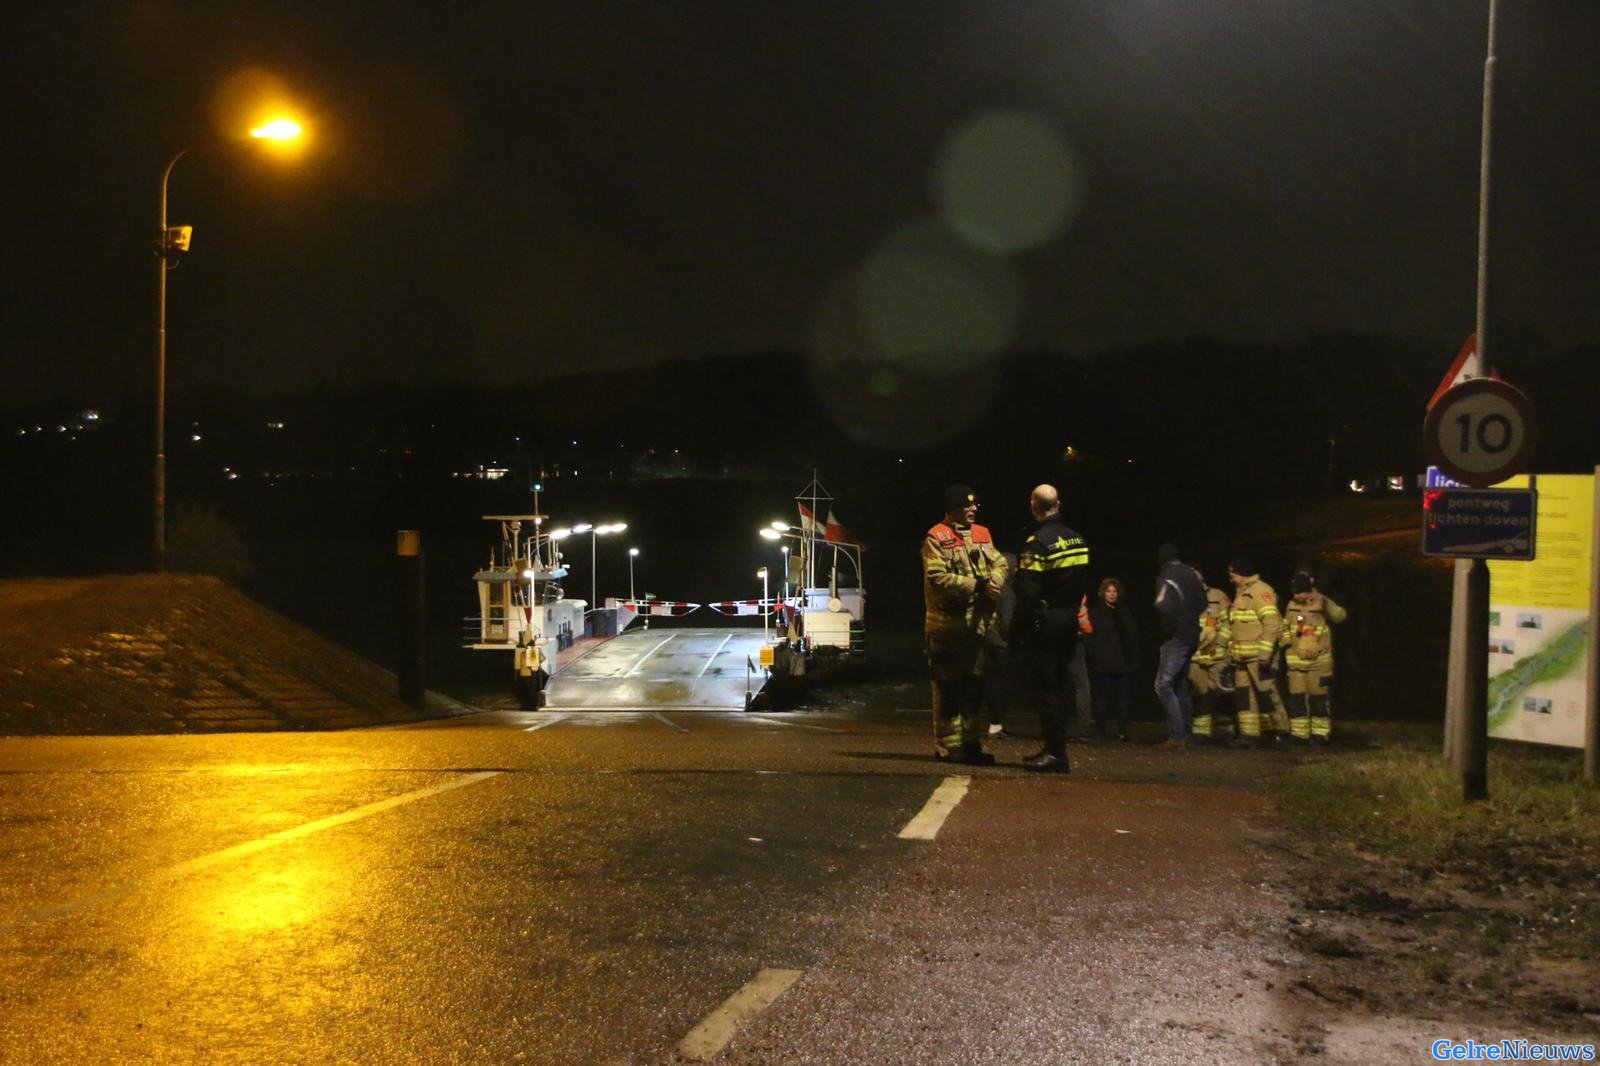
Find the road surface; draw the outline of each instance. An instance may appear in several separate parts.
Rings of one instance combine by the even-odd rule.
[[[1085,748],[1071,777],[1028,777],[1015,765],[1034,745],[1003,742],[1000,767],[957,773],[932,761],[921,686],[852,713],[504,711],[417,727],[325,734],[0,739],[0,1061],[411,1062],[1253,1062],[1294,1057],[1304,1028],[1282,996],[1292,965],[1253,837],[1262,819],[1265,752],[1164,752],[1148,746]]]
[[[761,628],[660,628],[631,630],[599,645],[562,669],[547,684],[544,707],[553,710],[584,709],[689,710],[744,709],[747,692],[760,691],[761,674],[750,666],[758,664],[763,637]]]

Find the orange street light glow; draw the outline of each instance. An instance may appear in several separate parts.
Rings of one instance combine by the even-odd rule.
[[[250,135],[255,138],[280,141],[294,139],[302,134],[302,127],[293,120],[280,118],[273,120],[251,130]]]

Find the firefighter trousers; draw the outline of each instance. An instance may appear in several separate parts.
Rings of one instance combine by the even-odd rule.
[[[1333,664],[1331,660],[1302,668],[1291,667],[1288,671],[1289,705],[1291,732],[1297,740],[1309,740],[1315,737],[1325,742],[1331,738],[1331,706],[1329,686],[1333,673]]]
[[[1238,664],[1234,702],[1239,734],[1246,738],[1260,738],[1265,724],[1267,731],[1282,734],[1290,734],[1290,723],[1283,699],[1278,689],[1276,677],[1266,678],[1262,676],[1263,663],[1253,660],[1245,664]]]

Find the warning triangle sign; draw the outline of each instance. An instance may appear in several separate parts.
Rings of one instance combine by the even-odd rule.
[[[1465,381],[1483,377],[1482,362],[1478,351],[1477,334],[1469,335],[1438,386],[1428,401],[1427,408],[1431,410],[1441,397],[1453,387]],[[1492,373],[1488,375],[1498,380],[1498,374]]]

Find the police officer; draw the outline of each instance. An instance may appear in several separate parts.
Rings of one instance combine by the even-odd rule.
[[[1328,684],[1334,673],[1333,645],[1330,624],[1342,623],[1348,617],[1345,609],[1317,589],[1313,576],[1304,570],[1295,572],[1290,581],[1291,598],[1284,608],[1284,625],[1280,639],[1284,648],[1288,677],[1290,729],[1293,740],[1302,743],[1325,744],[1331,739],[1331,716]]]
[[[974,522],[979,503],[975,491],[967,485],[951,485],[943,494],[944,519],[929,530],[922,546],[924,582],[926,651],[931,671],[935,754],[937,760],[974,765],[993,765],[994,757],[981,749],[985,725],[982,712],[983,680],[988,652],[987,637],[1007,574],[1007,565],[987,528]]]
[[[1281,736],[1289,732],[1288,718],[1277,684],[1276,658],[1282,619],[1275,591],[1261,579],[1253,562],[1245,557],[1238,557],[1229,564],[1228,575],[1236,589],[1229,615],[1231,660],[1236,669],[1234,701],[1241,743],[1280,742]],[[1262,712],[1269,711],[1269,718],[1263,730]]]
[[[1079,638],[1078,612],[1092,588],[1089,575],[1089,547],[1084,539],[1061,520],[1058,489],[1043,483],[1031,492],[1030,509],[1035,525],[1026,538],[1018,559],[1016,606],[1011,644],[1020,648],[1039,693],[1044,748],[1022,762],[1025,769],[1036,772],[1067,773],[1070,769],[1066,748],[1068,704],[1072,701],[1074,684],[1069,666]]]
[[[1199,640],[1191,662],[1189,677],[1196,712],[1193,722],[1193,736],[1200,741],[1210,740],[1220,724],[1214,719],[1232,708],[1233,683],[1223,672],[1229,668],[1231,629],[1229,619],[1232,600],[1222,589],[1206,585],[1207,606],[1199,621]]]

